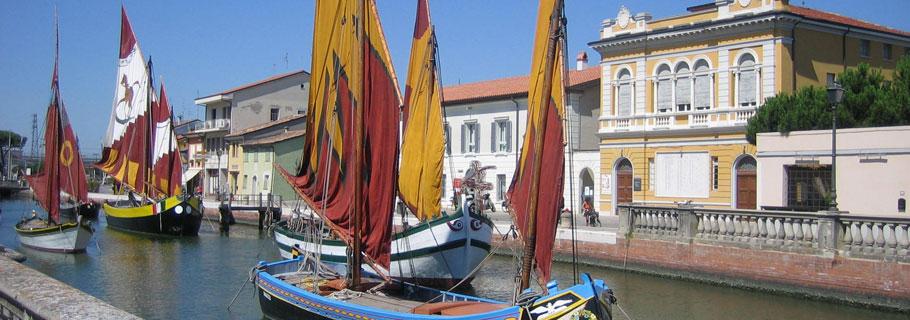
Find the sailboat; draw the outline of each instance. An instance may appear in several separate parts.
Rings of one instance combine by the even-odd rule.
[[[78,148],[78,141],[71,126],[61,98],[58,73],[59,57],[59,30],[58,32],[54,68],[51,85],[52,97],[47,110],[44,139],[45,151],[42,173],[26,177],[38,203],[47,213],[47,219],[40,218],[34,211],[32,216],[17,223],[15,227],[20,243],[24,246],[39,250],[70,253],[84,252],[94,232],[88,220],[77,214],[74,222],[61,222],[61,212],[63,197],[60,193],[65,193],[76,200],[87,204],[86,178],[84,167]],[[79,213],[79,207],[77,203],[69,208]]]
[[[397,177],[397,190],[394,185],[376,189],[375,195],[385,198],[396,195],[402,201],[398,209],[404,214],[413,213],[420,223],[409,227],[406,222],[403,229],[392,234],[390,265],[388,269],[391,278],[436,287],[449,287],[457,283],[468,284],[472,279],[471,274],[490,252],[493,224],[481,209],[484,205],[471,205],[474,200],[483,198],[480,194],[472,195],[450,215],[441,210],[443,161],[445,146],[443,112],[436,54],[436,41],[426,2],[419,2],[403,108],[401,114],[403,124],[400,165]],[[283,258],[293,258],[293,250],[320,256],[321,261],[338,271],[343,271],[347,262],[345,255],[348,246],[344,241],[319,239],[319,232],[312,231],[323,229],[316,220],[303,215],[280,222],[275,229],[275,239]],[[393,146],[388,146],[388,153],[382,154],[372,153],[371,157],[389,157],[386,162],[391,163],[397,155]],[[318,189],[322,186],[319,180],[307,180]],[[299,181],[297,177],[289,175],[279,167],[291,181]],[[319,134],[319,128],[312,128],[308,133]],[[309,97],[318,98],[319,92],[312,91]],[[299,196],[305,199],[313,199],[305,192]],[[393,72],[390,80],[397,89]],[[310,100],[311,105],[321,103],[317,100]],[[371,265],[365,271],[375,273]],[[313,85],[310,90],[322,90]],[[389,109],[390,114],[398,111]],[[303,192],[307,188],[297,188]]]
[[[121,30],[117,84],[110,122],[104,141],[104,147],[101,160],[94,165],[109,175],[128,190],[129,199],[104,203],[103,207],[109,227],[125,231],[176,236],[197,236],[202,218],[201,201],[198,197],[184,194],[182,186],[182,166],[171,119],[172,115],[163,86],[161,86],[160,96],[155,94],[151,76],[150,64],[146,63],[124,8],[121,7]]]
[[[510,209],[524,245],[514,301],[506,302],[443,291],[391,279],[381,269],[389,264],[390,235],[386,211],[376,211],[374,206],[383,204],[374,195],[377,169],[394,170],[372,164],[383,150],[378,150],[373,130],[383,126],[388,114],[394,115],[394,97],[383,95],[391,82],[391,65],[385,57],[383,37],[374,3],[370,0],[350,0],[329,6],[321,2],[317,4],[314,43],[314,75],[321,73],[332,77],[313,84],[327,84],[328,97],[342,97],[338,103],[329,99],[326,110],[309,106],[319,122],[327,109],[346,116],[344,123],[354,127],[338,127],[352,132],[344,140],[324,138],[328,143],[316,149],[331,150],[337,143],[353,153],[334,154],[341,164],[325,167],[345,170],[340,182],[351,182],[354,193],[341,216],[329,211],[315,211],[325,218],[331,230],[349,245],[349,271],[337,273],[323,265],[318,256],[303,255],[298,258],[270,263],[260,262],[252,271],[260,305],[267,318],[357,319],[611,319],[613,293],[602,281],[583,274],[576,285],[561,289],[556,281],[550,281],[551,253],[555,240],[556,219],[561,203],[563,176],[563,121],[565,113],[564,70],[564,20],[562,0],[541,0],[532,65],[528,113],[528,128],[518,168],[509,191]],[[364,279],[360,269],[362,260],[379,272]],[[536,274],[541,293],[531,290],[532,273]],[[363,151],[370,151],[369,162],[360,162]],[[369,167],[368,174],[361,174],[361,165]],[[365,123],[362,117],[367,112],[371,122]],[[426,6],[426,0],[419,0],[420,6]],[[348,47],[357,51],[349,56]]]

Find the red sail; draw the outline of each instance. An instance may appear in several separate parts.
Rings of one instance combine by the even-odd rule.
[[[553,245],[555,241],[556,227],[559,212],[563,206],[564,160],[564,146],[562,121],[565,113],[564,68],[564,56],[561,42],[557,45],[557,39],[561,39],[558,30],[559,26],[552,23],[560,20],[562,5],[561,0],[541,0],[539,8],[528,96],[528,125],[523,144],[519,165],[515,173],[508,195],[512,215],[528,248],[533,248],[533,252],[523,252],[527,255],[532,254],[538,281],[544,289],[550,278]],[[529,230],[529,222],[533,218],[534,230]]]
[[[398,128],[400,97],[391,62],[373,2],[366,1],[368,16],[364,18],[356,1],[343,1],[339,3],[317,2],[315,25],[311,84],[308,105],[306,137],[301,164],[293,174],[280,167],[276,168],[307,203],[322,216],[337,234],[350,245],[352,240],[353,215],[358,213],[361,223],[362,251],[372,265],[388,269],[390,262],[391,227],[398,153]],[[354,179],[362,179],[362,208],[353,208]],[[354,122],[355,108],[361,108],[365,116],[363,129],[355,131]],[[355,135],[357,131],[363,132],[362,150],[355,150]],[[360,165],[354,162],[354,151],[362,152]],[[355,17],[353,21],[363,21],[363,29],[359,30],[350,17]],[[359,177],[353,175],[355,165],[361,168]]]
[[[60,106],[62,133],[63,134],[59,148],[60,183],[61,190],[68,194],[80,203],[87,203],[89,200],[87,194],[87,182],[84,164],[79,151],[78,140],[69,121],[67,113],[63,104],[61,102]]]
[[[154,137],[153,172],[152,182],[157,191],[168,196],[172,196],[180,193],[182,189],[181,185],[182,181],[182,161],[177,150],[176,138],[171,120],[171,111],[166,94],[164,85],[162,82],[160,89],[159,101],[152,103],[153,109],[155,127],[153,134]]]
[[[60,99],[58,80],[58,67],[56,59],[52,79],[52,98],[47,110],[45,121],[46,125],[44,139],[45,147],[44,160],[41,173],[27,178],[38,202],[46,211],[51,221],[59,221],[60,203],[60,181],[59,177],[60,169],[59,165],[61,132],[59,107]]]

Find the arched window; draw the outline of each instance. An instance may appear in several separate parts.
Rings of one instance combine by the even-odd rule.
[[[757,105],[758,97],[758,72],[755,59],[751,54],[743,54],[738,61],[737,86],[737,105],[743,107],[753,107]]]
[[[657,105],[656,112],[668,112],[672,111],[672,75],[669,65],[663,64],[658,68],[657,75],[657,80],[655,84],[655,90]]]
[[[618,85],[617,92],[617,116],[627,116],[632,115],[633,87],[631,74],[628,69],[623,69],[617,76]]]
[[[705,110],[710,109],[713,101],[712,95],[713,87],[713,83],[712,79],[713,77],[710,72],[710,68],[706,60],[698,60],[695,64],[694,71],[695,69],[694,94],[694,103],[695,110]]]
[[[683,112],[691,110],[692,92],[692,83],[691,71],[688,64],[683,62],[678,65],[676,69],[675,92],[675,103],[678,111]]]

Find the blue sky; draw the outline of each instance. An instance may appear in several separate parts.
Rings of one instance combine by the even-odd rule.
[[[123,0],[143,52],[153,58],[156,77],[163,78],[176,113],[188,118],[202,117],[202,107],[193,105],[193,99],[290,70],[309,69],[314,5],[312,0],[235,1]],[[26,136],[31,136],[31,115],[37,112],[41,126],[50,94],[49,83],[53,65],[54,35],[54,5],[58,8],[61,37],[61,87],[63,98],[80,140],[83,153],[97,153],[108,122],[115,83],[117,52],[119,44],[119,1],[37,1],[0,1],[0,129],[11,130]],[[430,0],[431,13],[439,38],[444,85],[449,85],[526,74],[529,68],[536,2],[528,0]],[[585,49],[593,62],[600,57],[585,44],[597,40],[600,21],[615,17],[621,5],[627,6],[632,13],[649,12],[657,19],[686,13],[685,7],[710,1],[652,0],[645,1],[567,0],[570,57]],[[906,13],[910,11],[910,0],[840,1],[796,0],[791,3],[833,12],[904,30],[910,30]],[[406,71],[416,3],[410,0],[377,0],[396,71],[403,84]]]

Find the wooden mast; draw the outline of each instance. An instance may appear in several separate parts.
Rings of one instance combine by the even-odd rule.
[[[540,131],[534,132],[538,135],[534,138],[534,156],[531,181],[526,229],[527,235],[524,246],[522,260],[519,291],[523,291],[529,287],[531,271],[536,247],[536,223],[538,200],[538,189],[542,156],[543,139],[546,132],[548,123],[545,119],[549,112],[552,87],[552,72],[557,42],[557,33],[561,27],[561,20],[563,5],[562,0],[557,0],[550,18],[550,27],[548,32],[547,53],[545,62],[543,90],[538,102],[542,110],[539,116],[543,117],[543,126]]]
[[[362,201],[362,182],[363,114],[363,104],[352,104],[354,113],[354,149],[352,174],[354,183],[353,216],[353,232],[351,268],[351,280],[350,287],[355,288],[359,287],[361,282],[362,247],[361,230],[361,212],[363,208]],[[354,28],[359,28],[358,35],[360,48],[354,48],[354,52],[361,50],[365,36],[365,29],[364,25],[368,20],[367,7],[363,1],[359,1],[360,23],[356,24]],[[361,76],[360,87],[361,99],[364,99],[363,94],[366,80],[364,76],[366,73],[365,66],[362,55],[359,62]]]

